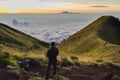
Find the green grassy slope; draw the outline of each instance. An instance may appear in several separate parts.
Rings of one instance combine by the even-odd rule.
[[[37,51],[35,50],[40,51],[41,51],[45,50],[48,44],[44,42],[38,40],[30,36],[19,31],[8,26],[4,24],[0,23],[0,48],[4,50],[4,49],[10,51],[10,50],[14,50],[24,52]]]
[[[101,17],[83,29],[75,34],[71,36],[68,39],[64,40],[60,45],[59,43],[59,48],[61,52],[62,56],[63,55],[69,56],[68,55],[89,57],[94,58],[111,58],[113,60],[117,60],[117,61],[119,60],[120,62],[120,21],[118,19],[111,16],[103,16]]]

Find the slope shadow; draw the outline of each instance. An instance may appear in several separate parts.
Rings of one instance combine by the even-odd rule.
[[[107,42],[114,44],[120,45],[120,22],[118,18],[111,17],[111,18],[107,20],[107,21],[102,24],[102,25],[98,30],[98,35],[99,37]]]

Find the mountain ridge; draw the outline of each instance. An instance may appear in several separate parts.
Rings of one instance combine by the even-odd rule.
[[[80,56],[84,56],[98,58],[117,58],[117,60],[120,56],[119,51],[120,53],[120,47],[119,42],[120,34],[115,32],[115,31],[119,32],[120,29],[116,30],[116,27],[120,28],[120,21],[116,18],[112,16],[103,16],[99,18],[92,23],[90,24],[86,27],[76,33],[68,38],[69,39],[64,40],[63,42],[59,44],[59,47],[61,51],[62,55],[66,55],[67,57],[67,55],[78,56],[78,57]],[[107,35],[108,36],[104,36],[104,34],[107,34]],[[109,31],[109,27],[111,28]],[[106,33],[110,33],[108,34]]]
[[[44,50],[47,46],[48,48],[48,44],[44,42],[40,41],[39,40],[28,35],[22,32],[10,27],[9,26],[2,23],[0,23],[0,39],[1,37],[0,42],[0,47],[3,49],[7,47],[7,48],[11,48],[12,50],[12,48],[17,49],[20,51],[27,51],[28,52],[34,50],[41,50],[42,52],[42,47]]]

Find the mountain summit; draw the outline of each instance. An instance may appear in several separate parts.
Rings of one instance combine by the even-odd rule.
[[[101,16],[101,20],[102,18],[104,19],[105,21],[100,25],[98,31],[98,35],[99,37],[107,42],[112,43],[110,44],[115,44],[120,45],[120,23],[119,19],[114,17],[110,16],[107,17],[106,16],[106,21],[104,18],[105,18],[104,16],[102,17]]]
[[[76,55],[74,54],[87,56],[94,57],[116,57],[120,56],[120,23],[119,19],[112,16],[103,16],[101,17],[83,29],[71,36],[67,39],[62,42],[59,46],[60,49],[62,54],[67,54],[65,55],[69,54]]]

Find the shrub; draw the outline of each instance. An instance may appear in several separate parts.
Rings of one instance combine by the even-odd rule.
[[[104,61],[103,59],[97,59],[96,62],[100,63]]]
[[[74,56],[72,56],[69,58],[73,61],[73,65],[76,66],[80,66],[80,60],[79,62],[78,57]]]
[[[7,52],[3,52],[2,57],[5,58],[10,58],[10,54]]]
[[[61,66],[73,66],[73,63],[69,60],[68,60],[66,56],[65,57],[61,57]]]
[[[99,64],[95,62],[87,62],[87,65],[99,66]]]
[[[74,61],[74,66],[80,66],[80,62],[78,61]]]
[[[61,65],[61,60],[57,60],[57,65]]]
[[[13,66],[18,67],[18,65],[16,61],[17,60],[14,60],[10,54],[11,53],[5,52],[1,52],[0,55],[0,65],[1,67],[5,67],[9,65]]]
[[[78,60],[78,57],[74,56],[69,57],[72,59],[70,60]]]
[[[106,62],[105,64],[110,67],[113,68],[115,68],[120,69],[120,66],[114,63],[110,62]]]

